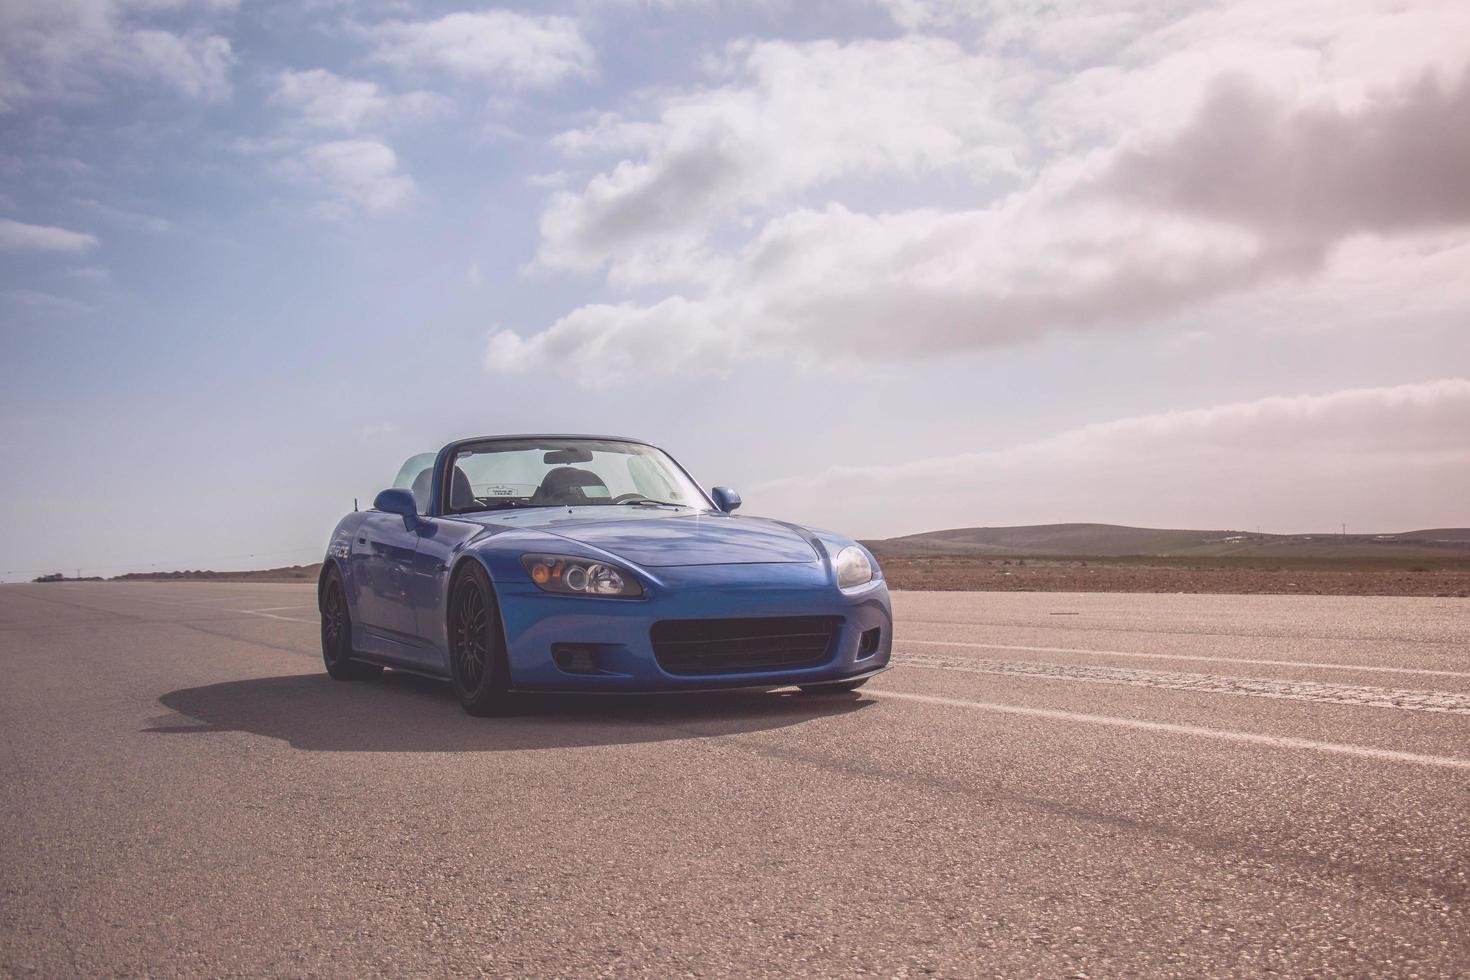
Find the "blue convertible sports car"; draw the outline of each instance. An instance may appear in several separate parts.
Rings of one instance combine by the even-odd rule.
[[[336,679],[361,679],[389,666],[448,679],[470,714],[494,714],[513,692],[652,692],[795,686],[808,693],[852,691],[889,664],[892,630],[890,598],[877,565],[866,548],[843,536],[769,519],[734,516],[741,498],[723,486],[708,494],[666,453],[641,441],[607,436],[521,435],[464,439],[406,462],[392,488],[379,493],[372,511],[352,512],[338,524],[328,547],[318,587],[323,651],[327,672]]]

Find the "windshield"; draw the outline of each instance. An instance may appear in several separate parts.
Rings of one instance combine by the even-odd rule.
[[[707,508],[710,503],[698,486],[662,451],[645,445],[612,441],[540,439],[532,440],[499,440],[464,447],[456,453],[446,514],[519,507],[582,506],[667,506]]]

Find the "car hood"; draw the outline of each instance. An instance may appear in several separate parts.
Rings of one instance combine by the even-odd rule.
[[[820,556],[804,536],[781,522],[755,517],[735,517],[705,513],[634,512],[609,516],[605,507],[536,510],[505,513],[483,521],[487,524],[504,524],[534,530],[599,549],[641,566],[658,567],[729,564],[815,562]]]

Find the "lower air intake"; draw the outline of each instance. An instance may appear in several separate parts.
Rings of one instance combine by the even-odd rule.
[[[659,666],[668,673],[679,675],[712,675],[802,669],[821,665],[830,658],[834,642],[843,621],[841,617],[804,617],[668,620],[655,623],[651,630],[652,645]]]

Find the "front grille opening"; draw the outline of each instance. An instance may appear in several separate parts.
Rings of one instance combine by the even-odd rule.
[[[865,659],[877,653],[881,642],[881,627],[875,627],[864,631],[860,635],[856,659]]]
[[[821,665],[830,658],[835,639],[842,624],[842,617],[807,616],[798,617],[745,618],[659,621],[651,629],[651,638],[655,656],[660,667],[669,673],[679,675],[703,675],[803,669]]]

